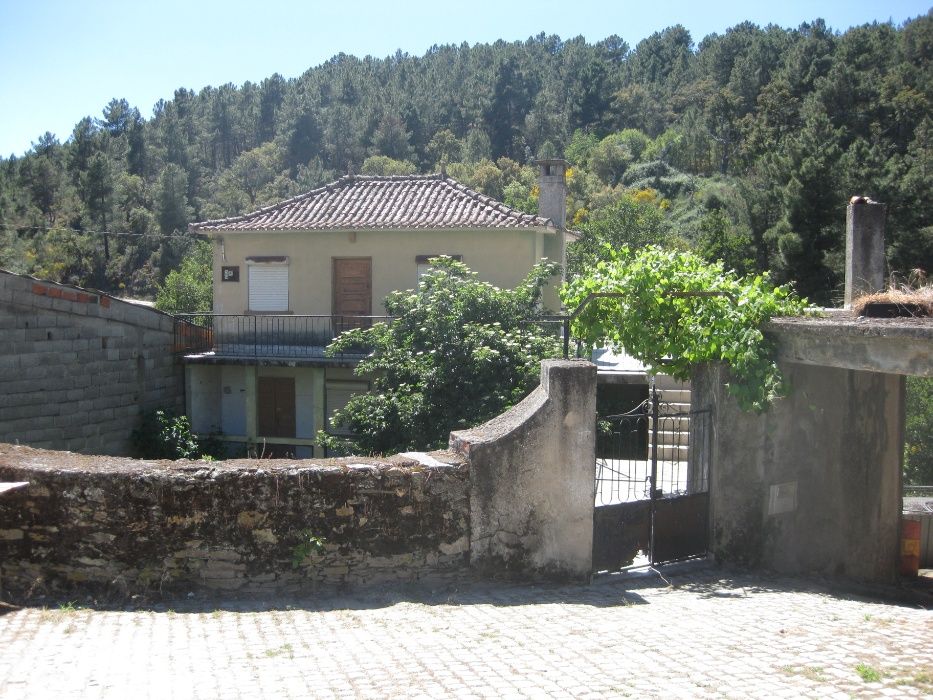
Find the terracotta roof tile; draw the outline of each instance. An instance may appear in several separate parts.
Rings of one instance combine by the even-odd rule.
[[[470,189],[444,175],[378,177],[348,176],[330,184],[245,215],[190,224],[189,229],[196,232],[251,230],[256,231],[357,229],[457,229],[482,228],[557,229],[549,219],[524,213]]]

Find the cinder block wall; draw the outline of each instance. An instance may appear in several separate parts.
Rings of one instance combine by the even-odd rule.
[[[0,481],[28,481],[29,486],[6,493],[0,501],[0,568],[4,588],[18,600],[41,592],[98,591],[118,596],[208,590],[299,593],[322,587],[363,586],[389,581],[408,582],[423,579],[456,582],[469,567],[469,474],[461,459],[447,453],[434,453],[426,459],[399,457],[377,460],[230,460],[225,462],[153,461],[62,453],[0,444]]]
[[[141,411],[162,407],[184,411],[184,370],[172,354],[173,330],[172,317],[152,309],[128,303],[99,293],[0,271],[0,441],[88,453],[112,455],[128,454],[130,433],[137,426]]]

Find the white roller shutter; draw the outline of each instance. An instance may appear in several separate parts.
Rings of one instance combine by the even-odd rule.
[[[288,265],[250,265],[248,282],[249,306],[249,311],[288,311]]]

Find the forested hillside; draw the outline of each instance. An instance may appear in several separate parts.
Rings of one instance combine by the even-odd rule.
[[[61,139],[46,132],[23,158],[0,159],[0,267],[57,280],[148,297],[192,246],[185,227],[189,221],[242,213],[351,172],[378,174],[437,171],[443,164],[449,174],[486,193],[531,212],[537,207],[531,158],[562,155],[571,162],[571,224],[588,235],[571,260],[583,265],[601,240],[638,243],[652,240],[693,247],[742,271],[771,269],[779,281],[794,280],[800,292],[823,304],[838,300],[844,251],[844,206],[850,194],[866,194],[889,204],[888,255],[892,271],[933,268],[933,235],[928,198],[933,190],[933,69],[933,17],[929,14],[899,27],[879,23],[836,32],[819,20],[792,30],[743,24],[695,44],[684,27],[671,27],[631,47],[616,35],[593,44],[541,34],[524,42],[434,47],[420,57],[400,53],[384,59],[339,55],[290,81],[276,74],[258,83],[178,90],[144,119],[138,108],[116,98]]]

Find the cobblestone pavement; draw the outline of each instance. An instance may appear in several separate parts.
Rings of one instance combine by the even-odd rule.
[[[0,696],[4,698],[270,698],[781,697],[933,697],[933,612],[915,603],[899,603],[864,592],[836,592],[813,580],[768,577],[722,570],[707,565],[667,573],[671,587],[654,575],[603,577],[590,586],[467,585],[455,592],[389,591],[291,602],[264,600],[207,602],[190,600],[144,610],[89,609],[69,604],[19,609],[0,616]]]

